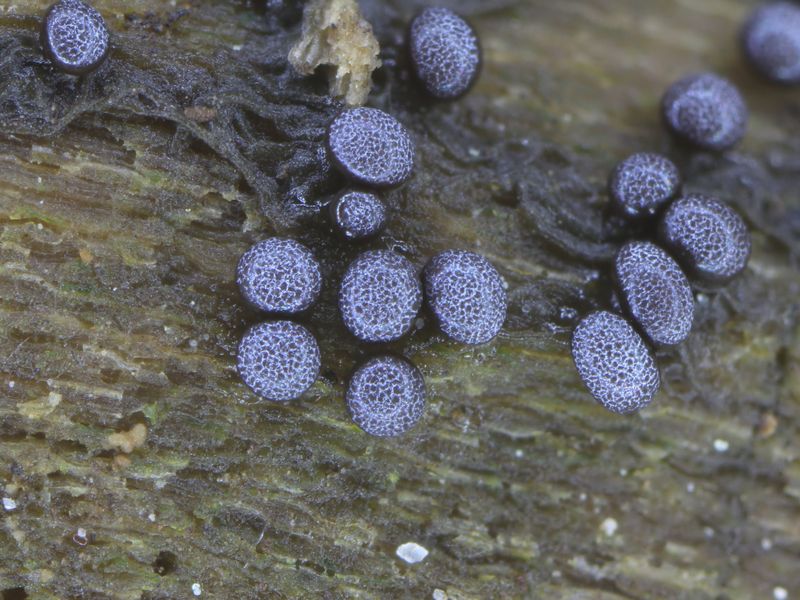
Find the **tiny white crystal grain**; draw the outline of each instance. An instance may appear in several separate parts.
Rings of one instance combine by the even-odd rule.
[[[433,600],[447,600],[448,596],[447,596],[446,592],[440,589],[435,589],[433,593]]]
[[[787,600],[788,596],[787,590],[782,587],[775,587],[773,591],[773,597],[777,600]]]
[[[81,546],[86,546],[89,541],[87,537],[87,532],[85,528],[79,527],[72,538],[73,542]]]
[[[201,585],[198,583],[193,583],[191,587],[193,595],[196,596],[200,596],[202,593]]]
[[[723,439],[716,439],[713,444],[714,448],[717,452],[722,453],[726,452],[729,448],[729,442]]]
[[[3,506],[6,511],[10,511],[14,510],[18,507],[16,503],[13,499],[5,497],[2,500],[2,502]]]
[[[610,518],[605,519],[601,525],[601,528],[606,536],[610,537],[614,535],[618,528],[618,522],[614,518],[608,517]]]
[[[417,543],[409,542],[399,546],[396,551],[397,556],[409,564],[419,563],[425,559],[429,553],[427,549]]]

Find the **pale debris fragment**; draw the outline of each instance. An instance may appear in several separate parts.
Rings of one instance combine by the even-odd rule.
[[[398,546],[396,553],[399,558],[410,564],[418,563],[424,560],[429,553],[427,549],[420,545],[413,542],[409,542]]]
[[[107,438],[107,443],[111,448],[120,450],[124,453],[129,454],[137,448],[141,447],[145,442],[147,434],[147,427],[141,423],[136,423],[130,430],[111,434]]]
[[[372,85],[371,76],[373,71],[382,64],[378,58],[380,47],[373,33],[371,25],[362,17],[356,0],[312,0],[304,10],[302,37],[289,52],[289,61],[300,74],[310,75],[321,65],[331,66],[330,87],[332,96],[344,99],[347,104],[353,106],[362,105],[366,101]]]
[[[779,586],[774,588],[773,593],[773,597],[777,600],[788,600],[788,591],[784,588]]]
[[[2,498],[2,502],[3,506],[6,511],[10,511],[14,510],[18,507],[17,506],[16,502],[12,499],[7,497],[3,497],[5,498]]]
[[[196,596],[200,596],[202,593],[202,589],[200,584],[198,583],[193,583],[191,587],[193,595]]]

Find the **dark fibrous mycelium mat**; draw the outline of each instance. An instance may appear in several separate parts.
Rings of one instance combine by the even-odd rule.
[[[393,214],[385,235],[365,246],[346,245],[332,236],[321,207],[345,186],[324,158],[324,130],[341,105],[328,97],[324,74],[301,80],[285,59],[299,32],[300,7],[274,3],[97,0],[115,38],[111,60],[93,76],[80,80],[53,72],[37,49],[37,27],[46,2],[22,2],[0,13],[0,490],[15,506],[0,512],[0,588],[7,597],[60,598],[186,598],[198,582],[204,598],[427,598],[440,589],[439,598],[758,598],[800,588],[800,437],[800,273],[800,97],[795,90],[767,85],[752,74],[736,52],[736,29],[753,2],[726,0],[710,3],[589,0],[448,3],[473,19],[483,43],[487,63],[476,90],[456,104],[431,104],[412,85],[400,41],[418,2],[361,2],[383,49],[370,104],[388,110],[409,127],[417,143],[417,173],[406,186],[385,196]],[[680,165],[689,191],[715,194],[741,212],[752,229],[755,250],[746,274],[721,290],[698,293],[695,329],[686,344],[657,353],[665,386],[652,407],[627,419],[603,412],[583,389],[569,357],[569,335],[578,314],[610,306],[609,260],[630,231],[606,219],[605,177],[616,161],[639,149],[665,152]],[[438,335],[427,313],[411,337],[387,348],[410,357],[425,374],[430,396],[425,416],[411,433],[394,441],[369,438],[349,421],[342,398],[352,366],[376,349],[356,342],[341,325],[335,306],[337,281],[349,261],[364,248],[392,248],[421,266],[437,251],[452,247],[480,251],[498,267],[509,285],[510,317],[499,339],[482,348],[462,348]],[[260,402],[237,379],[233,356],[241,332],[263,317],[243,304],[233,281],[237,258],[252,242],[273,234],[294,236],[314,249],[324,265],[326,284],[320,304],[303,320],[321,340],[323,377],[302,400],[282,406]],[[740,85],[753,113],[746,142],[725,157],[693,153],[668,141],[656,112],[661,91],[679,75],[715,69]],[[422,563],[409,566],[394,555],[404,542],[416,542],[431,552]]]

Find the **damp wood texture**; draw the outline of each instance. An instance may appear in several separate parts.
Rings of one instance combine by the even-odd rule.
[[[738,0],[687,2],[675,0],[472,0],[444,3],[468,18],[480,36],[485,61],[471,94],[454,103],[433,102],[415,85],[400,39],[421,2],[364,0],[359,5],[382,49],[368,105],[388,111],[407,127],[418,147],[414,177],[383,197],[391,215],[384,233],[356,246],[332,234],[325,205],[347,187],[326,157],[325,129],[343,105],[329,97],[325,69],[302,79],[288,63],[288,52],[302,35],[302,7],[286,2],[96,0],[113,36],[109,60],[82,79],[52,69],[38,49],[38,28],[47,3],[25,0],[0,9],[0,597],[17,599],[328,598],[598,598],[779,599],[800,589],[800,198],[800,91],[770,84],[753,72],[738,51],[738,29],[755,3]],[[607,218],[606,177],[620,160],[640,150],[665,154],[681,169],[687,192],[714,195],[738,210],[752,231],[753,251],[747,271],[725,287],[696,294],[695,326],[685,343],[656,351],[663,387],[650,407],[624,418],[601,409],[583,386],[570,357],[570,334],[581,314],[611,308],[611,263],[631,229]],[[349,419],[344,398],[348,376],[371,351],[348,333],[336,311],[337,284],[351,259],[368,248],[403,253],[419,270],[431,256],[451,247],[479,252],[495,265],[508,284],[509,314],[503,333],[489,345],[467,348],[447,340],[424,310],[408,337],[381,350],[409,357],[425,376],[429,396],[422,420],[396,440],[368,437]],[[254,242],[275,235],[297,238],[319,257],[324,279],[321,299],[301,321],[320,339],[321,379],[296,403],[259,402],[236,374],[235,349],[244,331],[264,318],[241,298],[234,278],[238,259]],[[713,70],[739,86],[751,112],[744,142],[724,156],[695,151],[671,141],[658,117],[661,93],[682,75]]]

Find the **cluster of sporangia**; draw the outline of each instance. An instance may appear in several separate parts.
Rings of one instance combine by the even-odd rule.
[[[609,179],[609,193],[616,212],[629,220],[658,219],[657,237],[661,247],[649,241],[633,241],[620,248],[612,267],[620,308],[630,321],[608,311],[593,312],[581,321],[573,334],[572,353],[578,372],[595,399],[610,411],[623,414],[634,412],[648,405],[660,386],[660,377],[650,347],[680,344],[690,333],[694,310],[691,282],[712,288],[728,282],[745,268],[752,245],[746,225],[738,214],[714,197],[692,194],[678,198],[682,180],[676,166],[665,157],[655,154],[635,154],[618,165]],[[686,77],[670,86],[662,100],[663,119],[671,132],[687,143],[705,151],[722,152],[732,148],[744,135],[747,122],[747,107],[735,86],[718,75],[707,73]],[[800,6],[791,2],[770,2],[754,10],[742,30],[742,44],[748,60],[768,79],[782,84],[800,84]]]
[[[658,219],[659,246],[650,241],[633,241],[623,246],[613,262],[619,308],[631,321],[606,310],[592,313],[582,320],[573,334],[572,351],[577,370],[594,397],[609,410],[626,415],[650,403],[661,382],[650,347],[678,344],[687,337],[693,322],[693,294],[687,274],[698,284],[718,286],[743,271],[751,250],[750,234],[740,216],[716,198],[690,194],[678,199],[682,178],[671,160],[656,154],[635,154],[619,164],[610,177],[610,195],[616,212],[630,220]],[[408,259],[390,250],[364,251],[349,265],[340,284],[338,303],[344,324],[358,339],[379,344],[396,340],[409,333],[425,298],[443,333],[463,344],[483,344],[497,336],[506,318],[507,300],[501,276],[485,258],[471,252],[450,249],[432,258],[420,276]],[[317,301],[323,283],[320,265],[310,250],[293,239],[271,238],[257,243],[241,257],[236,279],[246,300],[262,311],[281,317],[251,327],[239,344],[238,369],[243,381],[262,398],[284,402],[298,397],[316,381],[321,367],[317,340],[304,326],[284,318],[307,310]],[[358,242],[376,236],[387,222],[387,208],[375,191],[399,186],[410,177],[414,166],[414,144],[407,130],[392,116],[374,108],[353,108],[342,111],[328,128],[327,141],[331,162],[358,187],[341,195],[331,206],[331,222],[344,238]],[[414,18],[407,34],[412,66],[423,88],[435,99],[452,100],[465,94],[476,80],[482,62],[476,32],[460,17],[446,8],[428,8]],[[419,369],[403,358],[383,354],[365,362],[353,374],[345,397],[354,422],[365,431],[376,436],[397,436],[412,427],[422,415],[427,392]],[[721,153],[743,138],[748,112],[739,91],[724,78],[708,73],[683,78],[668,89],[662,101],[663,116],[671,132],[700,149]],[[102,16],[81,0],[60,0],[46,12],[41,33],[42,47],[56,67],[78,76],[96,69],[109,53],[109,34]],[[790,2],[771,2],[754,11],[743,31],[743,46],[750,61],[770,79],[784,83],[800,83],[800,7]]]
[[[389,249],[362,252],[347,268],[339,286],[338,305],[344,323],[353,335],[364,342],[385,343],[400,339],[410,331],[425,300],[445,335],[463,344],[482,344],[496,337],[505,320],[507,303],[503,282],[497,270],[482,256],[463,250],[447,250],[430,259],[421,277],[409,259]],[[331,161],[356,187],[339,196],[330,206],[330,218],[335,229],[347,240],[360,241],[375,237],[386,225],[388,210],[375,190],[397,187],[407,181],[414,169],[414,143],[404,125],[382,110],[361,107],[343,110],[332,122],[326,136]],[[320,369],[320,352],[314,336],[302,325],[284,319],[254,325],[244,336],[239,346],[238,368],[243,381],[261,397],[279,402],[297,398],[315,382]],[[409,29],[408,43],[414,72],[427,93],[440,100],[452,100],[466,93],[478,75],[482,56],[475,31],[460,17],[448,9],[431,7],[415,17]],[[378,436],[396,436],[410,429],[422,416],[426,399],[425,383],[419,370],[406,359],[381,353],[359,366],[351,377],[345,398],[353,421],[367,433]],[[243,296],[255,306],[270,314],[285,315],[305,311],[317,300],[322,284],[321,268],[311,251],[293,239],[271,238],[256,244],[241,257],[236,276]]]

